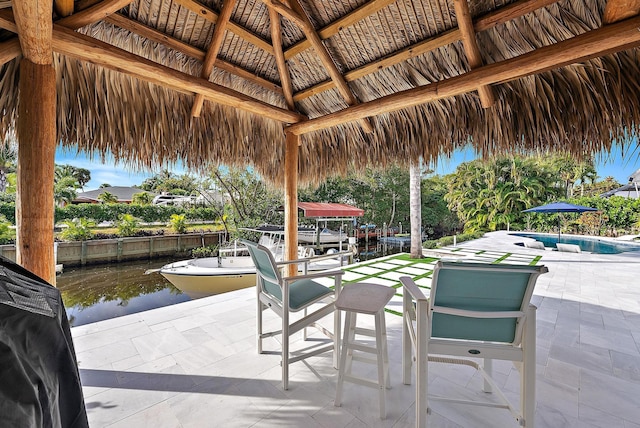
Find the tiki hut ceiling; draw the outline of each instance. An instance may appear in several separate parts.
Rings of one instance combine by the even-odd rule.
[[[314,180],[346,170],[423,158],[428,162],[469,143],[482,153],[528,150],[567,150],[577,154],[594,152],[638,134],[640,119],[640,38],[637,0],[492,0],[290,0],[55,0],[52,44],[57,81],[57,131],[62,144],[89,152],[107,153],[134,165],[154,167],[178,160],[193,169],[217,164],[252,165],[267,178],[279,181],[283,168],[285,130],[301,136],[299,171],[301,180]],[[11,130],[16,121],[21,40],[10,1],[0,1],[0,85],[1,133]]]

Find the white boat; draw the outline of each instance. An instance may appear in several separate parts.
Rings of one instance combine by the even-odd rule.
[[[298,233],[298,242],[303,243],[314,244],[318,243],[323,244],[329,244],[342,242],[347,240],[347,234],[341,231],[333,231],[326,228],[322,229],[319,233],[315,228],[299,228]]]
[[[249,287],[255,285],[255,268],[250,256],[246,247],[235,242],[230,245],[220,249],[218,257],[199,258],[180,261],[168,264],[160,268],[159,272],[177,288],[193,298],[197,298],[226,292]],[[298,270],[305,271],[322,270],[331,269],[342,265],[347,261],[351,253],[345,252],[316,256],[312,248],[299,246],[298,259],[305,259],[306,263],[300,265]],[[258,242],[271,250],[276,260],[283,260],[284,235],[282,231],[270,228],[246,229],[247,230],[263,233]]]

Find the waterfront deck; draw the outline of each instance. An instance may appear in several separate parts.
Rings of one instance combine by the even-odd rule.
[[[72,328],[83,384],[89,420],[92,427],[206,427],[211,426],[414,427],[414,387],[401,384],[401,319],[397,314],[402,300],[396,296],[387,307],[392,389],[387,392],[387,420],[379,420],[375,390],[346,383],[342,408],[332,406],[337,374],[331,366],[330,353],[291,366],[290,391],[281,390],[279,356],[255,353],[255,290],[247,289]],[[460,245],[450,254],[510,263],[540,263],[549,266],[549,273],[540,277],[532,302],[538,306],[537,341],[537,427],[638,427],[637,399],[640,389],[640,257],[629,255],[600,255],[548,252],[515,246],[522,238],[495,232],[488,237]],[[506,411],[433,402],[433,422],[436,427],[517,427]],[[471,370],[437,365],[430,372],[431,391],[440,394],[459,393],[465,396],[479,394],[480,379]],[[378,278],[390,285],[402,274],[410,273],[428,282],[429,259],[420,266],[380,261],[350,270],[346,279],[354,280]],[[518,390],[517,376],[509,362],[494,367],[510,396],[515,397]],[[366,367],[362,373],[374,376],[375,367]]]

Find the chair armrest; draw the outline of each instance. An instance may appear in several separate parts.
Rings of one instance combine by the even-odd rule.
[[[415,283],[411,278],[407,276],[399,277],[400,282],[403,284],[404,288],[411,296],[411,297],[417,301],[428,301],[428,298],[424,295],[422,291]]]
[[[276,264],[277,268],[278,267],[294,264],[304,263],[307,259],[293,259],[295,260],[279,261]]]
[[[324,277],[337,276],[341,277],[345,272],[341,270],[336,270],[334,271],[322,271],[314,273],[303,275],[291,276],[282,278],[284,281],[291,282],[303,279],[324,278]]]

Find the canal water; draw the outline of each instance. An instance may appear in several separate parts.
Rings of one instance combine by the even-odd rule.
[[[61,292],[71,326],[77,326],[192,300],[189,296],[183,293],[158,273],[144,274],[147,270],[159,268],[165,264],[176,261],[176,258],[147,261],[124,262],[92,266],[67,268],[58,276],[56,285]],[[372,245],[367,248],[361,247],[355,261],[363,261],[399,252],[401,248],[392,246]]]

